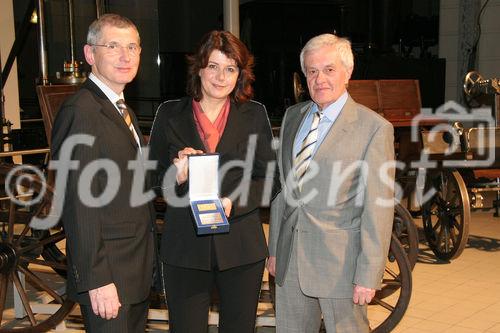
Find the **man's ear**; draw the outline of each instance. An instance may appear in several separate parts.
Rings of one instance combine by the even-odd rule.
[[[348,83],[351,77],[353,70],[353,68],[347,68],[346,71],[347,76],[346,77],[347,82],[344,83],[347,85],[348,85]]]
[[[84,52],[85,58],[88,64],[92,66],[93,66],[95,62],[94,57],[93,47],[90,45],[86,44],[84,47]]]

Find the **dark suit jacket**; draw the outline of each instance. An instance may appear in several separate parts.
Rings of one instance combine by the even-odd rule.
[[[67,182],[62,219],[67,238],[68,266],[68,275],[67,290],[69,297],[83,304],[90,304],[87,291],[111,283],[115,283],[122,304],[133,304],[145,300],[150,292],[154,256],[153,231],[154,211],[151,202],[132,208],[130,201],[133,177],[133,171],[127,169],[128,162],[136,159],[138,148],[136,141],[117,110],[101,90],[89,78],[75,95],[66,100],[57,115],[53,128],[51,153],[54,160],[58,160],[64,140],[73,134],[87,134],[96,138],[93,146],[79,145],[75,146],[71,155],[73,160],[79,161],[80,165],[77,170],[70,171]],[[89,207],[80,200],[78,193],[78,183],[83,170],[88,164],[99,159],[106,159],[115,163],[120,173],[119,188],[114,198],[102,207]],[[90,190],[95,197],[101,194],[111,179],[101,168],[91,181],[83,182],[83,186],[90,186]],[[142,139],[136,117],[130,112],[138,135]],[[113,172],[112,177],[119,176]]]
[[[195,126],[192,108],[192,99],[186,97],[180,100],[168,101],[159,106],[151,133],[151,158],[159,161],[157,173],[159,185],[165,176],[167,189],[174,189],[178,197],[185,196],[181,207],[174,207],[171,200],[167,197],[167,208],[165,218],[165,227],[163,232],[160,250],[160,256],[164,262],[171,265],[195,269],[210,270],[213,266],[210,247],[214,246],[218,268],[222,270],[263,260],[267,255],[266,241],[259,217],[259,207],[262,202],[262,196],[268,163],[275,165],[276,154],[271,148],[272,134],[265,107],[253,101],[242,104],[232,103],[224,132],[216,149],[220,156],[220,167],[223,168],[226,163],[245,160],[249,139],[252,134],[256,135],[255,157],[250,167],[251,177],[246,184],[249,188],[247,204],[242,204],[241,197],[233,202],[229,233],[212,236],[197,236],[187,199],[188,183],[175,187],[175,166],[171,165],[178,152],[186,147],[206,151]],[[240,166],[228,170],[221,181],[220,196],[227,197],[241,184],[244,171]],[[270,173],[268,184],[271,185],[274,173]],[[170,172],[164,173],[170,168]],[[275,185],[279,183],[277,178]]]

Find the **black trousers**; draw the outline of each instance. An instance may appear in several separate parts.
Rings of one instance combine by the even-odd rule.
[[[216,287],[220,298],[219,313],[219,333],[253,333],[255,329],[256,314],[265,260],[233,268],[228,270],[220,271],[216,267],[209,271],[185,268],[165,264],[165,282],[169,315],[169,333],[206,333],[208,329],[208,314],[212,289]]]
[[[83,317],[86,332],[95,333],[141,333],[145,332],[149,303],[149,298],[145,301],[137,304],[122,304],[119,310],[117,318],[108,320],[95,315],[91,305],[80,305],[81,310]]]

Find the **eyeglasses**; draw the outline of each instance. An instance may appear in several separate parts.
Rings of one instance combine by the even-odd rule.
[[[107,53],[113,55],[118,55],[120,54],[122,49],[127,49],[130,55],[134,56],[138,56],[141,52],[141,46],[138,45],[134,43],[129,44],[125,46],[123,46],[118,43],[114,42],[109,42],[111,43],[101,44],[90,44],[91,46],[98,47],[103,47],[105,48]]]

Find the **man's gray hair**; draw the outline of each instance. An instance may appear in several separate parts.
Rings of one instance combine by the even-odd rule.
[[[303,48],[300,54],[300,60],[301,68],[305,76],[306,73],[304,61],[305,53],[312,51],[325,46],[333,46],[341,61],[344,66],[348,71],[352,71],[354,64],[354,58],[351,47],[351,43],[348,39],[336,36],[332,34],[321,34],[310,39]]]
[[[93,45],[98,44],[102,35],[102,30],[105,26],[109,26],[113,27],[126,29],[127,28],[133,28],[138,32],[138,30],[134,23],[129,19],[120,15],[116,14],[104,14],[90,24],[87,36],[87,45]],[[139,39],[140,43],[140,37],[138,33]]]

